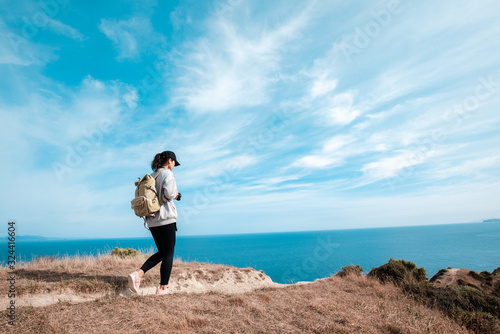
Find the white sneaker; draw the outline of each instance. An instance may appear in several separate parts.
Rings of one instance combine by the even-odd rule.
[[[131,291],[137,294],[138,294],[139,290],[140,283],[141,279],[137,271],[134,271],[134,272],[128,275],[128,285]]]
[[[167,285],[167,288],[163,290],[158,287],[156,289],[156,294],[159,295],[172,294],[172,293]]]

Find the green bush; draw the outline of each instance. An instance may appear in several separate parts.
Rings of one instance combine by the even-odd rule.
[[[356,275],[360,276],[363,270],[363,268],[358,265],[347,265],[349,266],[342,267],[340,271],[336,273],[336,276],[342,277],[342,278],[347,276],[352,273]]]
[[[485,284],[493,285],[494,292],[490,295],[473,286],[467,286],[462,280],[462,286],[455,286],[437,287],[431,284],[446,273],[446,269],[441,270],[431,278],[430,283],[426,278],[425,268],[418,268],[413,262],[402,260],[395,260],[391,258],[389,262],[377,268],[373,268],[367,276],[375,277],[384,282],[393,282],[401,288],[405,294],[432,308],[436,308],[471,331],[477,333],[500,333],[500,297],[500,282],[492,283],[492,277],[500,272],[498,268],[492,273],[483,271],[479,274],[471,271],[470,275]]]
[[[403,291],[417,300],[432,308],[437,308],[450,317],[454,319],[460,324],[477,333],[498,333],[500,316],[500,299],[489,295],[475,288],[464,286],[457,287],[451,286],[438,288],[427,282],[418,282],[420,283],[402,284]]]
[[[482,272],[478,274],[478,273],[474,271],[470,271],[469,274],[469,276],[473,277],[475,279],[480,281],[485,284],[490,285],[491,285],[493,278],[493,274],[486,271],[482,271]]]
[[[382,282],[392,282],[397,285],[401,285],[405,282],[412,282],[414,281],[419,282],[427,280],[426,272],[424,268],[418,268],[414,263],[410,261],[400,260],[396,260],[391,258],[388,263],[376,268],[373,268],[368,274],[368,276],[378,278]]]
[[[498,281],[494,284],[493,288],[492,295],[497,296],[495,297],[500,298],[500,281]]]
[[[493,275],[487,271],[483,271],[479,274],[482,279],[483,279],[487,282],[491,283],[493,279]]]
[[[498,324],[499,320],[488,313],[480,312],[459,312],[458,318],[458,322],[467,328],[475,333],[488,333],[495,334],[499,333],[500,327]]]
[[[116,248],[112,250],[111,255],[116,256],[123,257],[121,258],[129,257],[133,257],[141,254],[141,252],[132,248],[128,248],[124,249],[125,248],[114,247]]]

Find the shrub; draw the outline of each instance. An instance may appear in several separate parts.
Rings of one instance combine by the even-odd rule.
[[[414,263],[410,261],[400,260],[396,260],[391,258],[388,263],[376,268],[373,268],[368,274],[368,276],[378,278],[382,282],[392,282],[397,285],[401,285],[405,282],[412,282],[414,281],[419,282],[427,280],[425,268],[418,268]]]
[[[489,271],[482,271],[482,272],[478,274],[478,273],[474,271],[470,271],[468,275],[481,282],[483,288],[486,287],[491,287],[493,284],[493,274],[488,272]]]
[[[442,269],[438,271],[430,280],[431,284],[432,283],[441,278],[444,274],[448,272],[448,269]]]
[[[435,281],[446,273],[446,269],[441,270],[428,282],[426,278],[425,268],[417,268],[413,262],[401,260],[395,260],[391,258],[389,262],[377,268],[373,268],[367,275],[378,278],[382,282],[391,281],[400,287],[404,293],[432,308],[436,308],[470,330],[476,333],[500,333],[500,287],[500,282],[495,282],[492,296],[473,286],[467,286],[465,282],[457,282],[463,286],[455,286],[437,287],[429,283]],[[469,275],[491,286],[492,276],[500,272],[500,268],[492,273],[483,271],[479,274],[471,271]]]
[[[467,328],[475,333],[490,333],[494,334],[499,332],[498,320],[490,314],[482,312],[459,312],[458,322]]]
[[[111,255],[118,256],[123,258],[127,257],[131,257],[136,256],[141,254],[141,252],[132,248],[128,248],[124,249],[125,248],[114,247],[116,248],[112,250]]]
[[[352,273],[358,276],[360,276],[363,270],[363,269],[361,266],[357,265],[349,265],[344,267],[343,267],[340,269],[342,270],[337,273],[336,272],[336,276],[343,277],[345,277]]]
[[[422,281],[426,281],[427,279],[426,270],[422,267],[421,267],[413,270],[413,275],[416,280],[420,282]]]
[[[500,281],[498,281],[494,284],[493,288],[492,295],[497,296],[495,297],[500,298]]]
[[[498,324],[500,316],[500,299],[489,295],[475,288],[466,286],[456,287],[451,286],[439,288],[425,282],[406,284],[402,286],[403,291],[417,300],[431,307],[436,307],[446,314],[460,323],[460,324],[477,333],[496,333],[498,329]]]

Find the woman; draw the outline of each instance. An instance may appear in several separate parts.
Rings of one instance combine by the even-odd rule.
[[[156,176],[156,191],[161,204],[159,213],[158,211],[154,217],[148,217],[146,221],[156,244],[158,252],[152,255],[140,268],[128,275],[128,281],[130,289],[137,294],[143,276],[146,272],[161,262],[160,272],[161,276],[160,286],[156,290],[156,294],[162,295],[171,293],[168,287],[169,280],[172,268],[174,249],[177,229],[176,224],[177,213],[176,208],[173,202],[174,199],[180,200],[180,195],[178,192],[176,182],[172,171],[174,167],[180,165],[173,151],[166,151],[156,154],[152,162],[151,167],[155,173],[151,176]]]

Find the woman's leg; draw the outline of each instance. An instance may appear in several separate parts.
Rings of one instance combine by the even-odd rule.
[[[174,251],[176,239],[176,223],[175,223],[163,226],[160,226],[163,228],[161,232],[162,240],[162,263],[160,269],[161,276],[160,285],[164,286],[168,285],[172,269]]]
[[[140,269],[145,273],[156,265],[161,261],[162,262],[160,270],[161,278],[160,285],[168,285],[169,280],[172,268],[173,259],[176,235],[176,223],[166,225],[152,228],[151,227],[151,232],[155,241],[155,243],[158,249],[158,252],[152,255],[143,265]]]
[[[161,239],[159,235],[159,232],[156,230],[160,228],[161,227],[154,227],[149,229],[152,235],[158,250],[158,251],[147,259],[140,269],[141,271],[142,269],[143,274],[145,273],[155,266],[162,260],[162,256],[161,251],[162,253]]]

